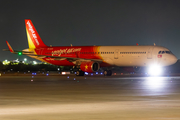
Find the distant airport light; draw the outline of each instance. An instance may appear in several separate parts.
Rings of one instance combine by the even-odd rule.
[[[65,75],[66,73],[67,72],[62,72],[62,75]]]
[[[86,72],[83,74],[88,75],[88,73]]]
[[[27,58],[24,58],[25,63],[27,60]]]
[[[37,64],[37,62],[35,61],[33,61],[33,64]]]
[[[11,62],[7,60],[7,59],[1,63],[3,63],[3,65],[7,65]]]
[[[155,64],[155,65],[150,66],[148,72],[149,76],[150,75],[156,76],[161,75],[162,71],[162,68],[158,65]]]

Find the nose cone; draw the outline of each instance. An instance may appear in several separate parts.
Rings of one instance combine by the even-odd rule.
[[[170,64],[175,64],[177,61],[178,60],[176,56],[175,55],[171,55],[169,59]]]

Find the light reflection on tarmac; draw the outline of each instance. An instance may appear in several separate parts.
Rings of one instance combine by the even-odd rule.
[[[110,77],[94,76],[85,76],[83,77],[69,76],[10,76],[2,76],[0,79],[0,120],[87,120],[91,119],[102,120],[121,120],[119,119],[126,120],[180,120],[180,77],[122,77],[114,76]]]

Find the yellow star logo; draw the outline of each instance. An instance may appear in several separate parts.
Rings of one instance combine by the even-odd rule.
[[[86,64],[85,69],[88,69],[88,66]]]

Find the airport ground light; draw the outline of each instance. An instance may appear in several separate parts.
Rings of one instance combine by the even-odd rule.
[[[19,61],[21,62],[15,62],[9,61],[5,60],[7,61],[0,62],[0,71],[10,72],[14,72],[21,71],[19,72],[35,71],[54,71],[69,70],[73,68],[71,67],[57,66],[45,63],[41,63],[35,62],[35,64],[31,63],[23,62]]]

